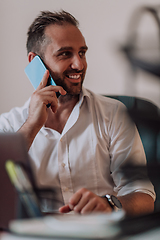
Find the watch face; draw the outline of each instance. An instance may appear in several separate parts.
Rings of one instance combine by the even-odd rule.
[[[110,196],[112,201],[116,207],[120,209],[121,207],[122,209],[122,205],[121,202],[114,196],[112,195]]]

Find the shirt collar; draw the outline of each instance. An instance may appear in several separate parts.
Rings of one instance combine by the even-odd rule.
[[[79,100],[78,104],[80,109],[82,107],[83,103],[87,102],[88,105],[89,103],[91,98],[91,94],[90,91],[83,87],[82,86],[82,90],[80,94]],[[44,126],[43,126],[40,131],[42,131],[45,136],[49,135],[48,134],[48,128],[47,128]],[[50,129],[49,130],[50,132]]]
[[[87,98],[90,102],[91,96],[90,92],[86,89],[87,88],[82,87],[82,91],[79,98],[79,103],[80,109],[82,105],[86,98],[87,101]]]

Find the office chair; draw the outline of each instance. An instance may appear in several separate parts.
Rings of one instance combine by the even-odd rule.
[[[140,69],[153,76],[160,77],[160,13],[160,5],[156,5],[150,6],[142,6],[134,11],[129,22],[128,27],[128,32],[126,42],[125,44],[120,46],[120,50],[125,56],[132,69],[134,75],[136,72],[136,70]],[[155,209],[160,209],[160,148],[160,111],[158,107],[149,101],[141,98],[124,96],[109,96],[121,101],[125,104],[128,109],[129,113],[134,121],[138,129],[144,148],[146,155],[149,172],[151,176],[151,180],[154,186],[157,195],[157,199],[155,205]],[[140,32],[139,29],[141,23],[146,15],[152,19],[157,31],[155,36],[148,34],[148,38],[143,38],[144,41],[139,46],[140,40],[143,35],[143,31]],[[158,37],[157,41],[156,50],[155,49],[154,40]]]
[[[135,123],[139,132],[142,142],[146,156],[148,168],[149,172],[148,172],[150,179],[154,185],[157,197],[155,204],[155,209],[160,209],[160,110],[156,105],[149,101],[138,97],[127,96],[109,95],[104,95],[107,97],[113,98],[118,100],[125,104],[128,110],[128,112],[131,117]]]

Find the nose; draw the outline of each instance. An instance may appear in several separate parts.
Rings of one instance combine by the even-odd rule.
[[[73,69],[82,70],[84,67],[83,60],[79,55],[78,53],[76,56],[75,54],[72,60],[71,67]]]

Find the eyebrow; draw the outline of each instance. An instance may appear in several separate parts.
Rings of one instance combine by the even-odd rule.
[[[59,48],[57,52],[60,52],[69,50],[73,50],[73,48],[71,47],[61,47],[60,50]],[[83,46],[79,48],[81,49],[79,50],[86,50],[87,52],[88,48],[87,46]]]

